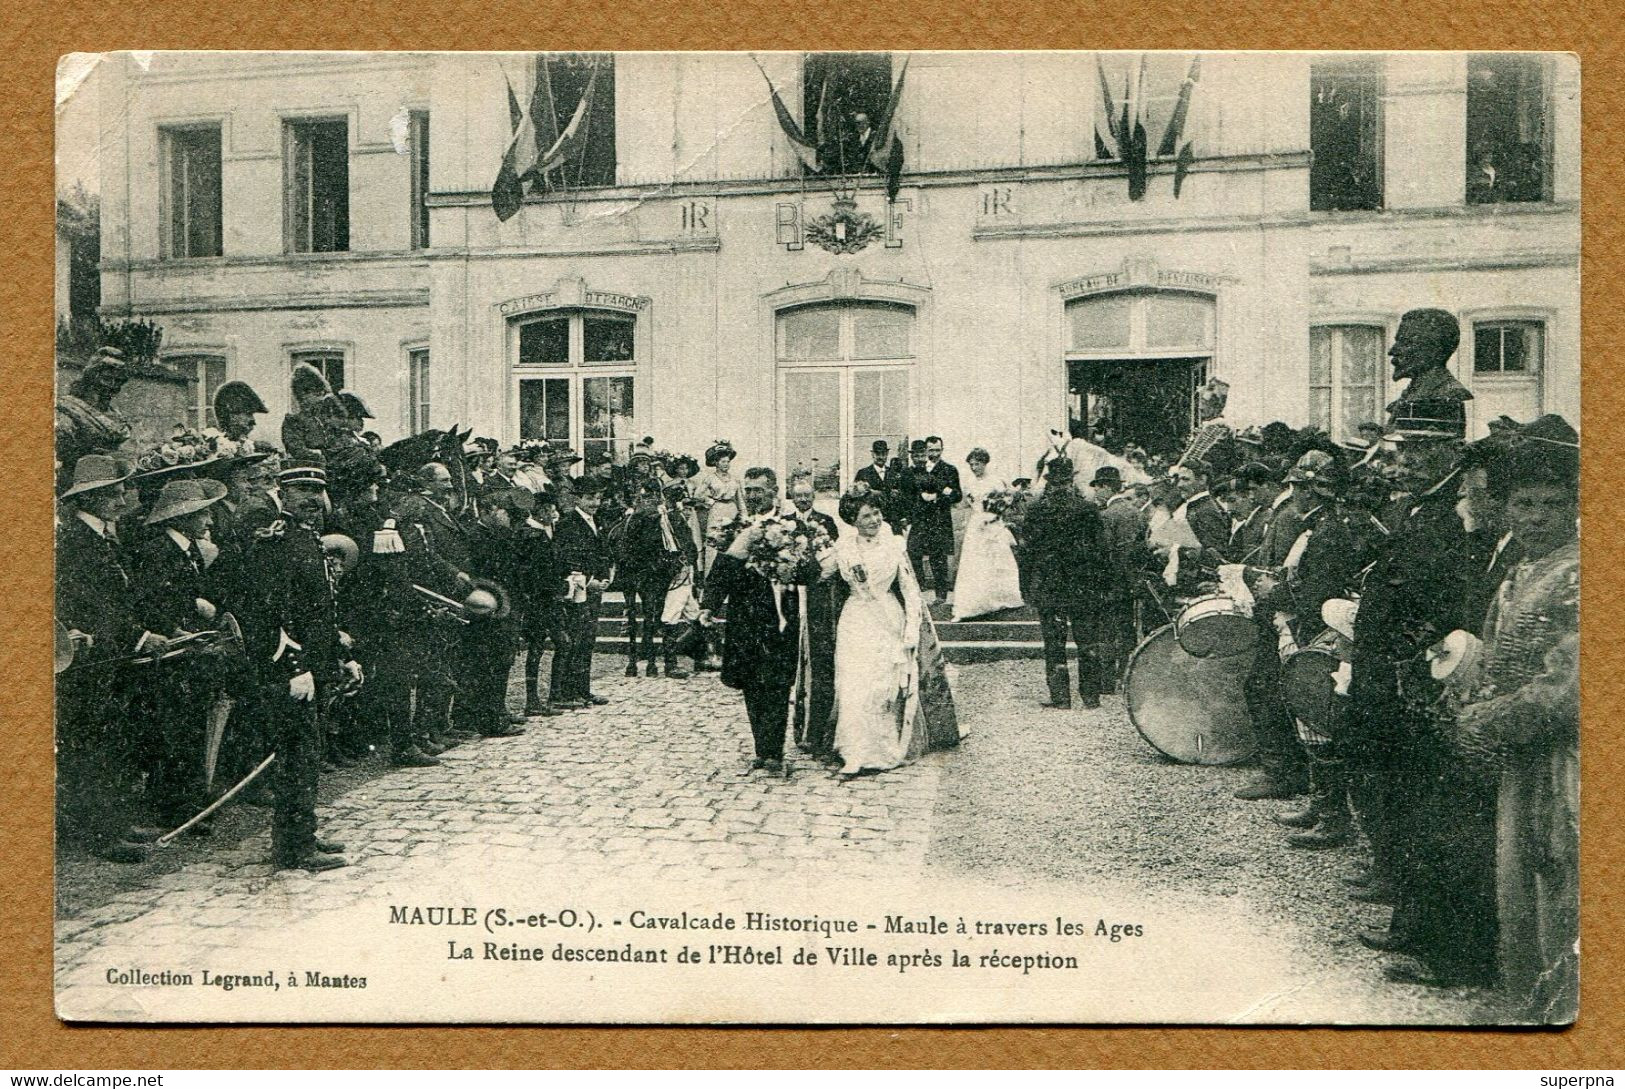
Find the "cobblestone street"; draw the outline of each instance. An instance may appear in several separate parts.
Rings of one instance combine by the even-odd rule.
[[[1041,679],[1032,662],[958,666],[958,704],[967,739],[959,749],[877,777],[844,783],[803,759],[786,782],[748,771],[749,739],[739,698],[710,674],[684,681],[621,678],[618,658],[598,663],[605,707],[532,721],[524,736],[470,743],[448,752],[441,767],[390,770],[330,798],[321,813],[322,834],[346,844],[350,867],[321,875],[271,871],[264,827],[234,841],[189,848],[185,865],[119,876],[125,886],[110,896],[67,905],[58,922],[58,1005],[68,1016],[92,1003],[108,1017],[141,1016],[138,991],[123,991],[109,1008],[104,980],[110,966],[270,963],[304,927],[318,929],[352,913],[451,888],[475,899],[496,879],[556,888],[562,876],[666,891],[672,908],[742,902],[766,882],[792,882],[813,911],[826,881],[900,890],[924,882],[978,882],[991,895],[1051,894],[1057,907],[1083,897],[1130,914],[1152,910],[1209,935],[1172,941],[1165,969],[1184,958],[1201,988],[1243,964],[1276,980],[1267,1003],[1235,1011],[1234,1019],[1457,1022],[1482,1015],[1483,996],[1468,992],[1431,994],[1381,983],[1381,959],[1352,943],[1355,926],[1379,923],[1376,908],[1360,916],[1342,894],[1350,854],[1289,851],[1269,819],[1270,803],[1240,803],[1228,797],[1242,771],[1169,766],[1144,747],[1112,697],[1100,712],[1047,713],[1036,706]]]

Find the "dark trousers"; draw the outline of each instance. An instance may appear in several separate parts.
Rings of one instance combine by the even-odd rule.
[[[1390,931],[1409,952],[1445,976],[1480,983],[1492,982],[1495,976],[1498,926],[1495,879],[1496,781],[1469,773],[1426,745],[1427,751],[1407,753],[1389,800],[1394,840],[1395,906]]]
[[[142,764],[146,771],[147,804],[156,823],[167,828],[176,828],[200,811],[206,803],[204,767],[206,726],[215,691],[202,684],[199,670],[184,661],[176,664],[154,666],[158,671],[144,680],[139,716],[142,720]]]
[[[931,573],[929,584],[939,598],[943,597],[952,587],[949,559],[953,551],[951,527],[946,533],[917,525],[908,533],[907,554],[916,577],[923,589],[927,584],[925,565],[929,561]]]
[[[1100,613],[1097,603],[1072,603],[1058,607],[1040,607],[1039,616],[1044,648],[1047,680],[1051,701],[1058,704],[1070,704],[1070,678],[1067,662],[1067,642],[1069,633],[1076,645],[1079,694],[1086,700],[1098,698],[1100,690],[1100,670],[1097,655],[1097,632],[1100,622]]]
[[[414,733],[440,741],[450,729],[453,700],[459,688],[459,682],[451,673],[456,665],[461,626],[449,621],[441,621],[423,628],[421,669],[416,678],[417,699]]]
[[[602,595],[596,592],[589,592],[585,602],[566,602],[561,605],[564,623],[570,630],[570,644],[566,652],[562,672],[555,664],[555,679],[562,682],[562,699],[584,701],[591,692],[592,655],[596,639],[596,630]],[[556,684],[553,699],[561,698],[560,686]]]
[[[325,696],[324,685],[319,684],[314,702],[293,701],[287,694],[286,681],[272,681],[265,686],[264,702],[270,710],[277,757],[272,767],[275,801],[272,825],[272,854],[278,862],[294,862],[312,853],[316,836],[315,810],[323,741],[320,705]]]
[[[59,842],[96,850],[116,844],[135,823],[139,785],[134,746],[123,711],[126,703],[114,695],[113,687],[70,670],[57,678],[57,831]],[[108,667],[98,667],[101,673],[109,673]]]
[[[549,680],[548,702],[565,698],[564,670],[568,659],[568,648],[573,645],[574,629],[569,625],[562,604],[554,602],[545,610],[527,617],[525,623],[526,660],[525,664],[527,705],[538,705],[544,702],[540,697],[540,674],[543,655],[548,644],[553,647],[553,659]]]
[[[752,731],[756,758],[766,760],[782,760],[788,719],[788,700],[793,677],[790,673],[776,669],[757,683],[742,688],[747,715]]]
[[[795,708],[796,737],[803,748],[814,754],[828,753],[833,749],[834,731],[833,713],[834,709],[835,655],[833,630],[823,625],[810,625],[809,635],[810,653],[810,673],[803,676],[803,688]]]
[[[490,735],[506,731],[506,688],[515,653],[512,630],[505,623],[486,620],[476,620],[465,626],[459,654],[460,677],[455,720],[459,728],[484,735]]]
[[[1243,686],[1244,699],[1253,728],[1256,749],[1263,772],[1284,784],[1300,785],[1307,781],[1308,769],[1306,754],[1299,742],[1294,724],[1280,696],[1280,659],[1275,641],[1260,634],[1251,667]]]
[[[1136,646],[1133,599],[1126,591],[1102,599],[1099,637],[1102,690],[1115,690],[1121,680],[1129,658]]]
[[[642,645],[641,659],[651,667],[656,662],[655,633],[660,629],[666,591],[671,579],[663,574],[629,583],[625,588],[625,597],[628,646],[627,656],[628,664],[634,664],[640,659],[639,641]],[[668,661],[674,656],[667,654]]]

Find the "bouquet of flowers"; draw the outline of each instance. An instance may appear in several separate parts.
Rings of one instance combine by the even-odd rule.
[[[1009,517],[1026,499],[1025,494],[1014,489],[1000,488],[991,490],[984,496],[981,504],[983,511],[1002,521],[1007,521]]]
[[[834,544],[828,534],[821,526],[808,527],[790,516],[772,516],[759,523],[760,533],[750,545],[746,567],[782,585],[811,584],[817,580],[819,571],[819,557]]]

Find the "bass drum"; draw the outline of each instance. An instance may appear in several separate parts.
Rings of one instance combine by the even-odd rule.
[[[1150,634],[1136,649],[1127,668],[1124,691],[1129,718],[1146,742],[1160,753],[1179,763],[1220,766],[1238,763],[1254,755],[1255,740],[1242,689],[1254,659],[1252,649],[1243,654],[1197,658],[1183,649],[1171,623]]]

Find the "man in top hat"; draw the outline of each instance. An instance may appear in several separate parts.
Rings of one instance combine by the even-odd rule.
[[[343,866],[342,846],[317,837],[315,807],[328,708],[344,688],[361,683],[365,674],[348,652],[349,639],[338,626],[334,583],[319,535],[326,504],[326,470],[320,458],[293,458],[284,465],[278,478],[286,516],[253,530],[250,560],[262,576],[256,584],[252,615],[244,626],[245,643],[263,693],[262,700],[274,749],[275,805],[272,827],[272,853],[275,866],[319,872]]]
[[[1402,317],[1389,353],[1395,381],[1410,380],[1399,397],[1387,406],[1391,426],[1403,430],[1402,420],[1424,420],[1456,439],[1464,438],[1466,429],[1465,402],[1473,398],[1472,393],[1449,373],[1446,365],[1460,343],[1460,326],[1454,315],[1441,309],[1421,308],[1406,312]]]
[[[226,486],[215,479],[171,479],[165,483],[143,522],[151,531],[135,549],[132,567],[137,611],[145,628],[171,636],[211,630],[221,610],[221,595],[202,548],[213,526],[213,508],[226,496]],[[178,827],[204,807],[205,796],[204,761],[207,714],[218,689],[215,673],[196,651],[148,667],[142,703],[146,712],[149,802],[160,825]]]
[[[80,457],[87,453],[114,453],[129,439],[131,432],[129,421],[112,406],[112,400],[123,388],[131,375],[121,350],[104,346],[70,387],[68,393],[59,398],[55,407],[55,429],[56,455],[65,472],[70,472]]]
[[[568,594],[562,606],[566,623],[572,627],[571,643],[562,676],[563,688],[552,693],[553,706],[566,709],[605,704],[609,700],[591,691],[592,659],[603,592],[609,587],[614,575],[614,559],[606,537],[607,527],[601,518],[604,486],[596,475],[581,478],[574,486],[575,508],[561,517],[554,534],[561,566],[565,569]]]
[[[415,488],[396,503],[396,521],[410,551],[422,553],[427,587],[444,596],[460,600],[473,588],[469,532],[464,523],[450,512],[456,491],[448,468],[440,462],[428,462],[413,477]],[[473,735],[456,727],[450,717],[457,684],[450,667],[460,635],[444,622],[433,627],[429,634],[435,644],[429,658],[440,667],[420,680],[418,704],[423,728],[436,750],[470,739]]]
[[[233,380],[222,384],[217,390],[213,399],[213,406],[219,427],[227,439],[239,443],[247,440],[257,423],[255,416],[269,411],[255,390],[246,382]]]
[[[1044,707],[1067,708],[1071,707],[1071,685],[1066,656],[1068,630],[1077,648],[1079,694],[1084,708],[1098,708],[1101,683],[1098,655],[1101,589],[1108,573],[1100,515],[1096,507],[1075,490],[1071,460],[1060,456],[1047,462],[1045,487],[1040,497],[1030,505],[1023,523],[1023,546],[1029,571],[1028,601],[1038,610],[1044,644],[1046,672],[1050,698]]]
[[[1397,482],[1410,499],[1366,576],[1354,628],[1350,722],[1344,755],[1353,773],[1355,807],[1371,841],[1372,859],[1361,897],[1395,905],[1388,930],[1361,932],[1359,939],[1372,948],[1409,954],[1417,960],[1395,965],[1390,972],[1396,980],[1453,984],[1483,982],[1493,975],[1495,942],[1494,871],[1495,787],[1462,767],[1436,726],[1435,710],[1441,687],[1430,675],[1425,651],[1448,633],[1472,623],[1464,612],[1471,585],[1470,542],[1456,509],[1459,448],[1452,429],[1420,426],[1389,432],[1388,441],[1398,443]]]
[[[59,842],[83,846],[110,862],[133,863],[146,860],[152,852],[136,829],[139,788],[138,737],[128,713],[130,682],[137,666],[115,666],[115,660],[138,651],[159,652],[168,640],[144,627],[138,612],[128,559],[115,527],[136,501],[127,484],[132,468],[119,458],[91,453],[76,462],[70,485],[61,497],[61,511],[56,538],[56,619],[75,641],[74,662],[56,676],[58,760],[57,811]]]
[[[930,566],[930,582],[935,599],[940,604],[952,588],[951,559],[954,553],[953,508],[964,498],[958,469],[942,460],[944,445],[940,436],[928,436],[925,441],[924,462],[907,476],[908,501],[912,509],[907,547],[910,562],[924,589],[926,563]]]
[[[1134,600],[1141,579],[1148,520],[1132,493],[1125,491],[1121,471],[1116,465],[1101,465],[1089,481],[1096,505],[1100,509],[1101,539],[1105,563],[1100,589],[1103,614],[1099,628],[1102,687],[1104,691],[1114,691],[1135,645]]]
[[[890,463],[889,456],[890,450],[888,440],[876,439],[871,446],[872,463],[859,469],[855,475],[855,480],[866,485],[870,490],[881,497],[887,520],[895,525],[896,517],[896,488],[899,470]]]
[[[556,490],[536,493],[531,511],[515,529],[513,601],[520,614],[520,629],[525,643],[526,717],[559,715],[552,698],[568,688],[564,681],[564,670],[574,643],[575,629],[567,622],[563,604],[567,594],[566,575],[554,534],[559,517]],[[548,643],[552,644],[553,656],[548,699],[543,700],[540,690],[541,659]]]

